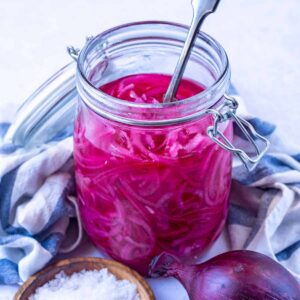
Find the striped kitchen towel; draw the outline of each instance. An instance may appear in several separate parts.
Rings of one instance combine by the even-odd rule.
[[[45,266],[62,248],[62,244],[71,218],[75,215],[73,207],[67,200],[67,196],[74,194],[72,150],[72,137],[69,136],[32,150],[17,149],[11,146],[4,145],[0,146],[0,216],[1,220],[0,233],[0,283],[8,284],[19,283],[25,280],[33,273]],[[260,134],[267,137],[271,142],[271,148],[254,171],[248,172],[238,160],[234,159],[232,193],[227,225],[232,249],[250,249],[261,252],[280,262],[294,274],[300,282],[300,148],[283,143],[274,126],[257,118],[244,114],[245,110],[242,105],[241,112]],[[252,149],[236,127],[235,130],[235,144],[244,149]],[[0,136],[4,134],[9,124],[0,124]]]
[[[285,141],[283,134],[276,130],[276,127],[257,118],[248,115],[245,117],[251,123],[258,133],[268,138],[271,144],[270,149],[253,171],[249,172],[245,169],[237,159],[234,159],[233,172],[233,180],[230,201],[230,206],[227,225],[232,249],[247,249],[257,251],[267,255],[280,263],[290,271],[297,279],[300,283],[300,146],[289,141]],[[250,145],[240,136],[237,129],[234,136],[237,144],[244,149],[250,149]]]
[[[74,193],[72,151],[73,145],[71,136],[63,140],[26,151],[10,145],[0,147],[0,265],[0,284],[11,284],[20,283],[47,264],[57,253],[65,237],[66,231],[71,219],[75,214],[73,205],[66,200],[67,195]],[[8,125],[1,123],[0,128],[0,135],[4,133]]]

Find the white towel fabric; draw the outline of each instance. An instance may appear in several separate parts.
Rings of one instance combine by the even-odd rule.
[[[72,148],[72,137],[69,136],[32,150],[17,149],[11,146],[3,145],[0,149],[0,216],[1,220],[0,237],[0,283],[9,284],[20,283],[28,278],[32,274],[45,266],[60,250],[71,218],[75,216],[73,207],[67,199],[68,195],[74,195]],[[261,252],[280,262],[300,281],[300,147],[289,146],[276,134],[275,126],[259,119],[248,115],[247,119],[260,134],[268,137],[271,142],[271,148],[254,171],[249,173],[238,160],[234,160],[232,193],[227,225],[232,249],[240,249],[245,248]],[[237,128],[235,128],[235,143],[246,149],[250,149],[248,143],[242,136]],[[0,136],[7,130],[8,124],[1,123],[0,128]]]

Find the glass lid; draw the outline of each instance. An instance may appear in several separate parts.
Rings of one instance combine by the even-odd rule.
[[[75,82],[76,66],[76,62],[71,62],[57,72],[36,90],[22,105],[18,110],[14,121],[10,127],[4,139],[4,143],[11,143],[17,146],[26,147],[26,148],[36,146],[50,141],[59,139],[72,134],[77,100],[77,94]]]

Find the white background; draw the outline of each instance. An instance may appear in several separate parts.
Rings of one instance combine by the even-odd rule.
[[[190,0],[22,0],[0,0],[0,85],[1,89],[0,108],[0,120],[12,120],[15,111],[19,104],[54,72],[70,61],[65,49],[67,45],[82,46],[87,34],[96,34],[113,26],[128,22],[147,20],[165,20],[188,24],[192,14]],[[220,42],[228,53],[232,69],[232,80],[244,98],[251,113],[278,124],[279,130],[286,132],[287,139],[297,141],[300,137],[299,115],[300,111],[300,26],[300,0],[222,0],[217,13],[209,17],[204,25],[203,30],[210,34]],[[158,300],[180,300],[185,298],[183,289],[172,281],[164,281],[164,284],[155,283],[155,290]],[[7,299],[11,300],[14,288],[0,287],[0,300]]]

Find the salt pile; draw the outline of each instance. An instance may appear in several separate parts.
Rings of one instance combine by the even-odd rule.
[[[55,278],[36,290],[35,294],[30,296],[29,300],[69,300],[67,299],[78,300],[86,299],[93,300],[141,300],[138,295],[136,286],[127,280],[119,280],[105,268],[100,270],[87,271],[85,270],[68,276],[63,272],[58,273]]]

